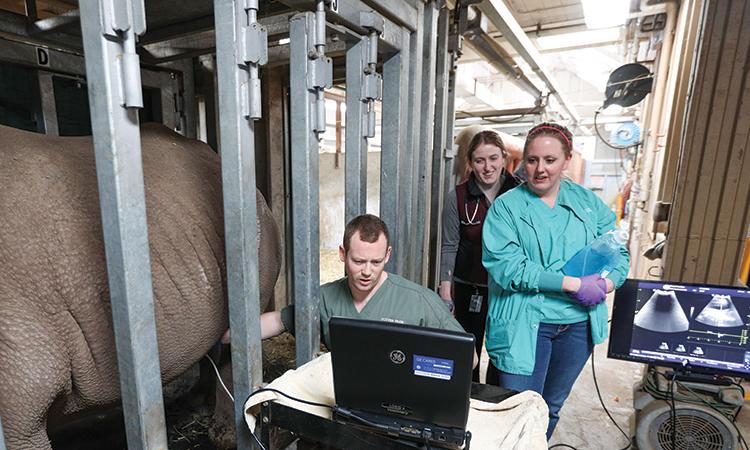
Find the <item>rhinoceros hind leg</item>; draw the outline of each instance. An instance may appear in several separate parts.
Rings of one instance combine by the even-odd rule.
[[[0,295],[0,365],[3,369],[4,378],[0,383],[0,411],[8,450],[35,450],[51,448],[46,429],[48,412],[54,400],[64,393],[70,391],[70,374],[69,361],[66,350],[61,345],[62,339],[54,331],[46,315],[26,301],[19,301]]]

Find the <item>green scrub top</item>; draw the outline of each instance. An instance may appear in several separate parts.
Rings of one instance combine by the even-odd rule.
[[[319,311],[322,339],[326,346],[330,349],[329,318],[336,316],[350,318],[392,322],[465,332],[436,293],[424,287],[396,275],[389,273],[386,279],[359,313],[354,306],[347,278],[345,277],[321,286]],[[287,330],[294,334],[294,313],[293,304],[281,310],[281,318]]]
[[[548,228],[549,235],[558,237],[550,251],[556,261],[552,266],[556,267],[559,261],[566,261],[574,255],[569,255],[571,249],[579,247],[581,238],[586,232],[584,225],[569,209],[557,203],[551,208],[539,198],[530,202],[529,214],[533,222]],[[581,322],[587,320],[589,308],[571,299],[567,294],[559,292],[546,292],[545,302],[532,302],[529,307],[536,308],[541,322],[555,324],[568,324]]]

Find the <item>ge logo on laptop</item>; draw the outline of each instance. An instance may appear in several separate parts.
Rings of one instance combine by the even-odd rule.
[[[404,353],[402,351],[398,350],[394,350],[390,352],[390,360],[395,364],[402,364],[406,361],[406,357]]]

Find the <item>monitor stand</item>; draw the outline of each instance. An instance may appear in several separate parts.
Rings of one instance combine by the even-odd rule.
[[[728,386],[732,384],[732,380],[726,377],[718,377],[714,375],[692,372],[688,370],[680,369],[675,370],[668,370],[664,372],[666,378],[678,381],[721,386]]]

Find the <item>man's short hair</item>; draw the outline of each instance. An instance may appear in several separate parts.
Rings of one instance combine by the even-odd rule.
[[[354,218],[346,225],[343,240],[343,245],[346,252],[349,252],[351,237],[357,232],[359,232],[359,237],[363,242],[373,243],[377,241],[382,233],[385,237],[387,246],[389,245],[389,232],[387,226],[383,220],[376,216],[371,214],[364,214]]]

